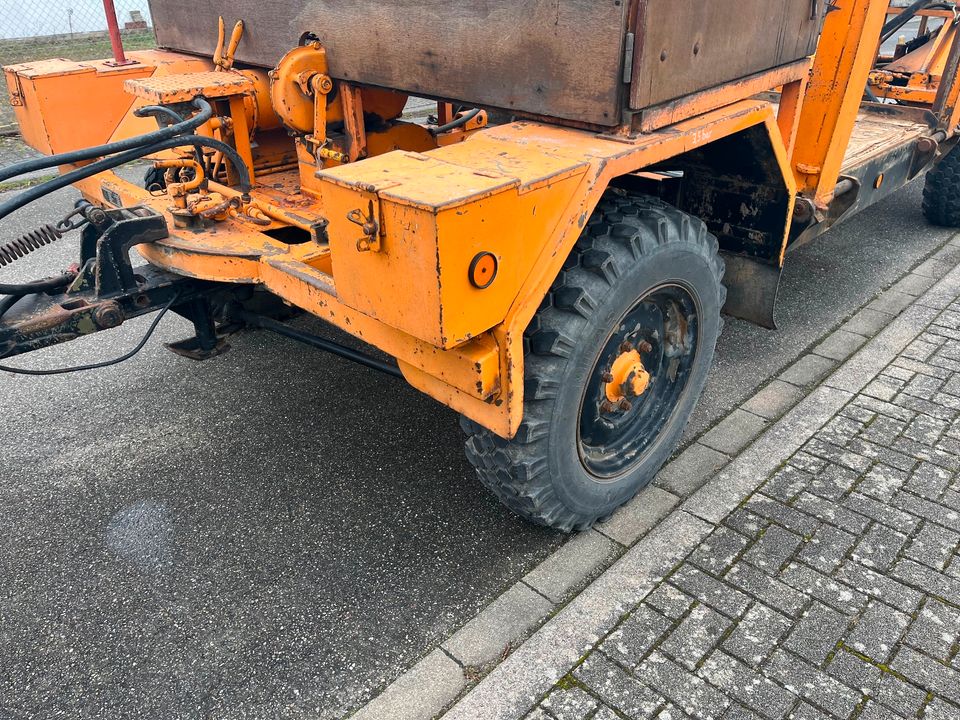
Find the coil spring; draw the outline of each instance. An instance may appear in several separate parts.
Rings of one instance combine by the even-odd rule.
[[[0,246],[0,267],[5,266],[44,246],[52,243],[62,238],[64,233],[55,226],[47,224],[42,226]]]

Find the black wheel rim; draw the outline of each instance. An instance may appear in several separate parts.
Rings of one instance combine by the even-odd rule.
[[[597,479],[611,481],[623,476],[642,463],[651,447],[656,443],[681,400],[693,370],[698,350],[700,325],[697,304],[692,294],[682,286],[671,284],[655,288],[644,295],[621,319],[597,358],[583,395],[578,426],[578,447],[581,460],[586,470]],[[637,355],[642,361],[642,373],[649,373],[649,384],[639,394],[635,394],[643,382],[636,381]],[[621,369],[625,360],[633,360],[626,384],[619,383]]]

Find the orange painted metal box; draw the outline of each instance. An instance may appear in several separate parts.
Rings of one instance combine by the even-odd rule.
[[[318,173],[325,210],[329,221],[328,231],[337,296],[343,304],[441,348],[453,348],[501,322],[542,250],[540,239],[552,232],[583,175],[585,165],[563,161],[546,162],[536,183],[525,182],[518,175],[452,162],[460,152],[470,152],[469,142],[428,153],[395,152]],[[373,220],[377,235],[372,245],[361,224]]]

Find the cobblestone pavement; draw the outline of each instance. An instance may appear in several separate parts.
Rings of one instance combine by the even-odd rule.
[[[527,717],[531,720],[683,719],[825,718],[958,720],[960,710],[960,302],[954,301],[907,348],[730,514],[580,661]]]

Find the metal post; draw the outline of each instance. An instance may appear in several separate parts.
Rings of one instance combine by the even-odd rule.
[[[115,8],[113,0],[103,0],[104,9],[106,17],[107,26],[112,48],[114,60],[110,64],[118,66],[133,63],[125,57]]]

